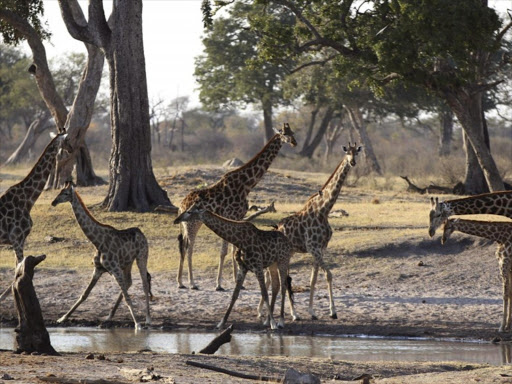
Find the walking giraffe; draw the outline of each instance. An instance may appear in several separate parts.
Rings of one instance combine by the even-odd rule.
[[[439,202],[440,199],[431,197],[431,209],[429,215],[429,232],[430,238],[434,236],[435,232],[448,217],[452,215],[479,214],[493,214],[500,215],[512,218],[512,191],[500,191],[502,192],[487,193],[460,199],[456,199]]]
[[[244,165],[227,173],[217,182],[211,186],[200,190],[190,192],[181,202],[179,214],[183,213],[194,205],[201,209],[206,209],[223,217],[234,220],[242,220],[248,209],[248,201],[247,196],[262,178],[284,143],[289,143],[293,148],[297,144],[289,124],[285,123],[282,130],[278,131],[268,142],[259,153]],[[201,221],[186,221],[181,223],[181,232],[178,237],[180,257],[177,279],[179,288],[185,288],[182,282],[183,265],[186,254],[188,263],[188,276],[191,289],[198,289],[193,279],[192,264],[192,255],[196,236],[201,226]],[[222,271],[228,243],[223,240],[219,261],[216,290],[222,292]]]
[[[56,322],[60,323],[65,322],[69,317],[88,296],[102,274],[106,271],[115,278],[121,289],[120,293],[107,319],[112,319],[123,297],[130,311],[136,329],[142,328],[137,321],[128,291],[132,283],[131,271],[134,260],[136,260],[142,281],[146,304],[146,326],[151,324],[149,304],[150,288],[150,276],[147,271],[148,245],[146,238],[140,229],[135,227],[122,230],[98,222],[92,215],[71,183],[68,183],[54,200],[52,206],[67,202],[70,202],[77,221],[86,236],[96,248],[97,252],[93,259],[94,271],[90,283],[77,301],[68,312]]]
[[[330,318],[337,319],[332,290],[332,273],[323,260],[323,255],[332,235],[332,230],[328,221],[328,215],[336,201],[350,169],[356,165],[356,157],[362,147],[352,146],[347,147],[342,147],[346,154],[320,191],[309,198],[303,209],[281,220],[278,224],[277,230],[285,234],[292,244],[294,252],[301,253],[310,253],[315,258],[310,283],[310,298],[308,311],[312,319],[317,319],[313,306],[315,288],[319,267],[325,271],[329,294],[330,306]]]
[[[457,231],[495,241],[498,245],[496,250],[503,287],[502,293],[503,299],[503,310],[502,321],[499,330],[501,332],[510,331],[512,316],[512,222],[496,222],[486,221],[468,220],[457,218],[448,219],[444,222],[443,233],[441,241],[443,245],[453,232]]]
[[[49,176],[56,164],[56,156],[61,147],[69,151],[69,147],[65,144],[66,133],[60,133],[54,137],[46,147],[36,163],[28,174],[23,180],[9,188],[0,198],[0,244],[12,245],[16,258],[16,264],[20,263],[23,259],[23,250],[26,239],[30,233],[33,223],[30,214],[32,208],[42,192]],[[0,302],[11,292],[10,288],[4,291],[0,297]]]
[[[174,222],[175,224],[193,221],[201,221],[216,234],[239,249],[236,259],[238,266],[236,284],[229,307],[217,328],[223,328],[236,301],[248,270],[254,272],[260,285],[262,299],[265,303],[268,311],[268,321],[272,329],[284,327],[284,308],[286,288],[286,281],[292,249],[290,242],[282,233],[274,230],[268,231],[260,230],[251,223],[246,221],[235,221],[224,218],[195,204],[177,217]],[[264,270],[274,264],[278,270],[282,297],[280,316],[278,323],[275,322],[268,297],[268,293],[265,283]],[[275,294],[272,300],[275,301]]]

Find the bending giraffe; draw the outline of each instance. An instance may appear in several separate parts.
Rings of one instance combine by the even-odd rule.
[[[49,176],[55,167],[56,163],[56,156],[60,149],[70,150],[69,145],[65,142],[66,134],[60,133],[54,137],[46,147],[36,163],[28,174],[23,180],[7,189],[7,190],[0,198],[0,244],[12,245],[16,258],[16,265],[22,261],[24,256],[23,252],[25,241],[31,231],[33,223],[30,213],[32,208],[42,192]],[[11,292],[10,287],[4,291],[0,297],[0,302]]]
[[[356,165],[356,157],[362,147],[352,146],[349,142],[349,147],[342,147],[346,154],[320,191],[309,198],[303,209],[281,220],[278,224],[277,230],[285,234],[292,244],[294,252],[301,253],[309,253],[315,258],[310,283],[310,298],[308,311],[312,319],[317,319],[313,306],[315,287],[319,268],[325,271],[328,288],[330,304],[330,318],[337,319],[332,290],[332,273],[323,260],[323,255],[332,236],[332,230],[328,221],[328,216],[337,199],[341,189],[350,169]]]
[[[434,236],[435,232],[448,217],[454,215],[479,214],[491,214],[500,215],[512,218],[512,191],[500,191],[502,192],[486,193],[465,198],[449,200],[440,202],[438,198],[430,197],[431,207],[429,215],[429,232],[430,238]]]
[[[235,287],[230,304],[223,318],[217,327],[223,328],[236,301],[248,271],[254,272],[260,285],[262,299],[266,305],[268,312],[268,322],[272,329],[284,327],[284,308],[286,287],[286,281],[292,249],[291,245],[286,236],[276,230],[268,231],[260,230],[251,223],[246,221],[235,221],[224,218],[195,204],[176,218],[174,224],[199,220],[219,236],[239,249],[236,259],[238,270]],[[275,322],[268,297],[268,293],[265,283],[264,270],[273,264],[278,271],[282,296],[280,316],[278,323]],[[272,308],[276,298],[274,294]]]
[[[495,241],[498,245],[496,251],[496,256],[498,260],[502,284],[503,309],[502,320],[499,330],[501,332],[510,331],[512,316],[512,222],[494,222],[486,221],[468,220],[457,218],[452,218],[445,221],[443,225],[443,233],[441,241],[443,245],[453,232],[457,231]]]
[[[297,144],[292,131],[286,122],[282,130],[278,131],[268,142],[259,153],[244,165],[227,173],[217,182],[211,186],[200,190],[190,192],[183,200],[180,205],[179,214],[186,212],[191,206],[195,205],[199,208],[208,210],[223,217],[234,220],[242,220],[248,209],[248,195],[262,178],[284,143],[289,143],[293,148]],[[178,237],[180,257],[177,279],[179,288],[185,288],[182,282],[183,265],[186,255],[188,263],[188,276],[191,289],[198,289],[193,279],[192,264],[192,255],[196,236],[201,226],[201,221],[183,221],[181,225],[181,232]],[[222,291],[222,273],[224,261],[227,251],[228,243],[223,240],[219,261],[216,290]]]
[[[150,276],[147,270],[148,248],[147,239],[139,228],[131,228],[119,230],[111,226],[100,223],[92,215],[71,183],[68,183],[54,200],[52,206],[67,202],[70,202],[77,221],[86,236],[96,248],[97,252],[93,259],[94,271],[90,283],[80,297],[68,312],[56,321],[60,323],[65,322],[81,303],[85,301],[93,288],[103,273],[107,272],[115,278],[121,289],[120,293],[107,319],[112,319],[122,299],[124,298],[134,322],[136,329],[142,328],[137,321],[128,291],[132,283],[131,270],[135,259],[140,273],[146,304],[146,326],[151,324],[149,304],[150,290]]]

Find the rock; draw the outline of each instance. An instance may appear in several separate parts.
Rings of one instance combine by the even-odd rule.
[[[321,383],[319,378],[311,374],[303,374],[299,372],[292,368],[291,368],[286,371],[283,381],[283,384],[319,384]]]
[[[8,374],[6,373],[4,373],[1,377],[0,375],[0,379],[5,380],[14,380],[14,378]]]

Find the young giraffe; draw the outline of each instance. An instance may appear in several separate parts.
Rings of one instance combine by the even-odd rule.
[[[282,130],[276,133],[256,156],[244,165],[224,175],[218,182],[211,186],[200,190],[190,192],[181,202],[179,215],[187,210],[196,203],[198,208],[206,209],[228,219],[237,220],[242,220],[248,209],[248,203],[247,196],[262,178],[284,143],[289,143],[293,148],[297,144],[289,124],[285,123]],[[188,263],[188,276],[191,289],[197,289],[192,272],[192,256],[196,235],[202,225],[200,221],[186,221],[181,224],[181,232],[178,237],[180,258],[177,280],[179,288],[185,288],[182,282],[183,265],[186,254]],[[227,253],[227,242],[223,241],[220,255],[216,291],[223,291],[221,284],[224,259]]]
[[[499,330],[501,332],[510,331],[512,316],[512,222],[497,222],[470,220],[456,218],[448,219],[444,222],[443,233],[441,241],[443,245],[454,231],[456,231],[492,240],[498,243],[496,253],[496,257],[498,258],[500,273],[502,279],[503,289],[503,312],[502,321]]]
[[[289,264],[292,253],[292,247],[286,236],[277,231],[266,231],[256,228],[252,223],[245,221],[235,221],[224,218],[195,204],[176,218],[174,224],[199,220],[219,236],[239,249],[236,259],[238,266],[238,270],[235,287],[230,304],[223,318],[216,328],[223,328],[236,301],[248,270],[254,272],[260,285],[262,299],[265,303],[268,311],[268,321],[272,329],[284,327],[284,307],[286,287],[286,279],[288,272]],[[265,283],[264,270],[274,264],[279,272],[282,299],[279,323],[276,324],[269,304],[268,293]]]
[[[310,284],[310,299],[308,312],[315,321],[317,317],[313,309],[314,293],[319,267],[325,271],[329,294],[330,306],[330,318],[337,319],[332,290],[332,275],[330,269],[324,264],[323,254],[332,236],[332,230],[328,221],[328,216],[339,195],[340,191],[350,169],[356,165],[356,157],[362,147],[352,146],[347,147],[342,147],[346,155],[324,185],[321,190],[309,198],[303,209],[281,220],[278,224],[277,230],[285,234],[292,244],[294,252],[303,253],[311,253],[314,258],[314,264]]]
[[[120,293],[107,319],[112,319],[123,297],[128,307],[134,322],[136,329],[142,328],[137,321],[128,291],[132,283],[131,271],[134,260],[136,260],[142,281],[146,304],[146,326],[151,324],[149,305],[150,289],[150,276],[147,271],[148,245],[146,238],[140,229],[135,227],[122,230],[117,229],[99,222],[94,218],[71,183],[68,183],[54,200],[51,206],[55,206],[61,203],[70,202],[77,221],[86,236],[96,248],[97,251],[93,261],[95,267],[91,281],[81,296],[68,312],[56,322],[60,323],[66,321],[82,302],[84,302],[102,274],[106,271],[115,278],[121,289]]]
[[[43,190],[49,176],[56,164],[56,156],[61,148],[69,151],[69,148],[65,142],[66,134],[62,133],[55,136],[46,147],[36,163],[27,176],[20,182],[10,187],[0,198],[0,244],[12,245],[16,256],[16,264],[20,263],[23,259],[23,250],[25,241],[30,233],[33,223],[30,214],[32,208]],[[9,287],[0,297],[0,302],[11,292]]]
[[[448,217],[452,215],[479,214],[493,214],[500,215],[512,218],[512,191],[504,191],[500,192],[489,193],[458,199],[449,200],[440,202],[438,198],[430,197],[431,207],[429,215],[429,232],[430,238],[434,236],[435,232]]]

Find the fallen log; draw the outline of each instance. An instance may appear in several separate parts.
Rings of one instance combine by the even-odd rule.
[[[222,345],[231,341],[231,334],[234,328],[233,329],[233,324],[227,328],[219,335],[212,340],[206,347],[199,351],[199,353],[206,354],[214,354]]]
[[[280,383],[282,379],[264,376],[246,374],[210,365],[194,361],[187,360],[185,365],[188,365],[226,374],[235,377],[252,380],[256,380],[268,382],[275,382]]]

